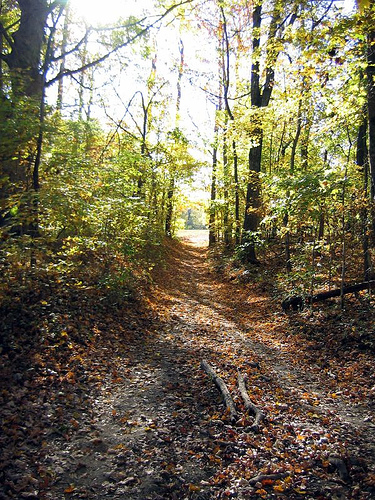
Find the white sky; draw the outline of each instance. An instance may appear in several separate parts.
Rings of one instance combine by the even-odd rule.
[[[83,17],[88,23],[95,24],[103,24],[115,21],[120,17],[126,18],[130,15],[136,15],[145,10],[152,8],[153,0],[70,0],[70,2],[79,15]],[[345,12],[350,12],[353,8],[356,0],[339,0],[338,4],[343,4]]]
[[[148,0],[70,0],[70,3],[78,15],[82,16],[87,22],[94,25],[110,23],[115,21],[121,17],[125,18],[131,15],[137,15],[146,7],[151,7],[152,1]]]

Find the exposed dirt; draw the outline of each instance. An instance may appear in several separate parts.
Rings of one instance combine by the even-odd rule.
[[[2,498],[84,498],[156,499],[272,498],[365,499],[375,498],[375,416],[373,396],[374,375],[373,352],[357,352],[363,357],[354,360],[352,351],[338,360],[329,358],[329,368],[322,364],[320,359],[328,357],[324,342],[306,341],[292,332],[298,328],[297,313],[287,316],[281,312],[262,285],[244,284],[227,279],[210,268],[204,239],[197,238],[170,246],[166,267],[155,271],[155,283],[147,298],[149,315],[133,322],[133,335],[124,339],[112,372],[103,372],[99,383],[83,386],[80,398],[75,397],[69,416],[69,431],[48,432],[39,451],[35,456],[43,480],[31,482],[17,496],[12,488],[5,489]],[[202,359],[206,359],[229,386],[241,418],[237,423],[231,423],[218,392],[200,366]],[[245,412],[236,387],[237,369],[248,376],[247,389],[252,400],[267,416],[257,434],[251,429],[252,417]],[[347,372],[354,362],[368,367],[367,373],[361,375],[361,384],[347,377],[344,385],[339,376],[341,365]],[[270,476],[252,480],[261,474]],[[65,412],[64,401],[59,407]]]

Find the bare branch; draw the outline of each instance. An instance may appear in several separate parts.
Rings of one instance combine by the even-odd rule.
[[[46,83],[47,88],[48,87],[65,76],[71,76],[78,73],[86,70],[103,62],[119,50],[129,45],[139,38],[141,37],[154,27],[174,10],[179,7],[186,4],[190,3],[194,0],[184,0],[179,3],[171,6],[165,12],[158,16],[156,20],[148,25],[143,29],[125,42],[120,44],[102,56],[78,68],[70,70],[68,69],[61,71],[54,77]]]
[[[81,40],[71,49],[63,53],[62,53],[58,56],[51,58],[51,62],[56,62],[59,60],[64,58],[78,50],[82,44],[84,44],[87,40],[88,36],[90,32],[90,28],[88,28]]]
[[[331,0],[330,4],[328,6],[324,12],[320,19],[314,22],[313,22],[311,30],[312,31],[322,22],[328,13],[332,6],[335,0]]]

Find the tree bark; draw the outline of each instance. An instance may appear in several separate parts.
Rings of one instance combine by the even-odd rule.
[[[60,73],[64,73],[65,69],[66,58],[65,55],[68,41],[69,33],[68,29],[70,20],[69,18],[70,6],[68,3],[66,10],[66,12],[64,21],[63,32],[61,50],[62,55],[60,67]],[[58,80],[58,86],[56,107],[59,112],[62,112],[63,102],[64,90],[63,83],[63,79]]]
[[[228,159],[228,147],[227,143],[228,123],[228,118],[226,114],[225,119],[225,123],[223,133],[223,177],[224,189],[223,193],[224,197],[223,218],[224,240],[224,244],[226,248],[229,248],[231,241],[231,231],[229,225],[229,211],[228,188],[229,181],[228,176],[229,176]]]
[[[265,416],[251,401],[246,389],[245,379],[239,371],[238,373],[238,385],[241,396],[244,401],[245,408],[252,413],[255,417],[254,424],[252,425],[252,429],[257,432],[259,429],[259,425],[262,420],[264,420]]]
[[[17,0],[21,10],[20,24],[18,29],[13,35],[11,51],[7,54],[1,56],[9,68],[11,77],[13,94],[21,96],[25,95],[29,97],[40,96],[42,89],[42,76],[40,72],[40,62],[45,33],[44,32],[49,11],[47,0]]]
[[[175,184],[174,172],[170,172],[170,176],[168,189],[167,194],[166,210],[165,225],[165,233],[168,238],[172,237],[172,228],[173,206],[173,198],[174,194]]]
[[[369,147],[369,161],[371,184],[370,190],[372,203],[375,203],[375,30],[373,27],[367,35],[367,67],[366,71],[367,77],[367,101],[368,123]],[[373,207],[372,212],[372,226],[373,232],[375,235],[375,211]],[[370,0],[370,9],[374,9],[375,0]]]
[[[252,22],[253,29],[252,50],[252,61],[250,86],[251,104],[255,111],[268,106],[271,98],[275,80],[275,65],[281,49],[276,47],[275,40],[281,40],[281,33],[287,17],[281,23],[281,2],[274,1],[272,14],[266,41],[265,56],[264,83],[261,82],[261,71],[260,58],[262,13],[263,1],[261,0],[254,5]],[[257,122],[254,128],[252,144],[249,150],[249,176],[248,180],[242,238],[243,248],[243,261],[251,263],[257,263],[255,238],[260,219],[260,208],[262,204],[260,184],[260,176],[262,157],[263,135],[263,127],[262,118],[260,114],[255,118]],[[293,14],[290,19],[290,25],[294,22],[297,15]]]
[[[216,197],[216,193],[217,171],[216,173],[217,165],[217,150],[218,130],[218,126],[217,119],[215,116],[214,135],[214,142],[212,156],[212,163],[211,186],[210,206],[209,223],[209,246],[211,247],[216,244],[216,209],[215,205]]]
[[[232,141],[233,157],[233,165],[234,179],[235,187],[234,185],[235,203],[235,242],[236,246],[240,244],[241,233],[240,222],[240,210],[239,189],[238,166],[238,157],[237,152],[236,141],[234,140]]]
[[[367,121],[364,119],[358,130],[357,142],[356,159],[357,166],[363,171],[363,206],[361,210],[362,234],[363,263],[364,279],[366,280],[370,280],[372,276],[372,266],[369,245],[368,209],[366,204],[368,197],[368,151],[366,139],[367,131]]]
[[[169,185],[167,195],[166,217],[165,224],[165,233],[167,237],[171,238],[173,233],[172,226],[173,215],[174,205],[174,196],[176,180],[176,171],[174,165],[170,170],[169,175],[170,177],[169,181]],[[180,118],[181,92],[181,83],[183,74],[184,66],[184,44],[181,38],[179,41],[179,47],[180,59],[178,72],[177,87],[176,112],[175,115],[175,128],[178,129]]]
[[[221,393],[225,404],[230,415],[231,421],[233,422],[237,421],[238,417],[234,402],[224,381],[218,376],[210,365],[204,360],[201,363],[201,368],[209,375],[216,386],[217,386]]]

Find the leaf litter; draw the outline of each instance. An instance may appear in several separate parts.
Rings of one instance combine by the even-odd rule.
[[[154,273],[154,284],[137,302],[118,308],[105,306],[94,293],[76,286],[55,285],[51,291],[6,307],[8,338],[16,339],[3,344],[0,388],[2,432],[1,437],[1,473],[0,499],[36,498],[41,499],[72,498],[181,499],[247,498],[366,499],[375,497],[374,362],[370,339],[357,331],[368,324],[363,316],[357,321],[322,309],[312,318],[305,314],[283,315],[271,293],[258,283],[243,284],[211,269],[205,247],[184,242],[170,244],[166,266]],[[205,358],[228,386],[240,416],[237,422],[231,422],[219,393],[199,364]],[[246,386],[250,399],[265,415],[256,433],[237,387],[238,370],[247,377]]]

